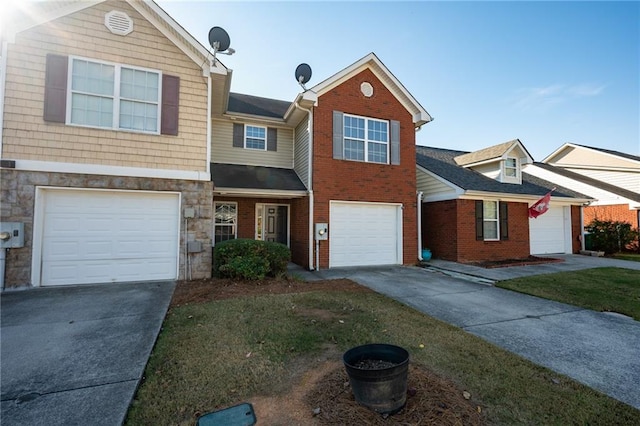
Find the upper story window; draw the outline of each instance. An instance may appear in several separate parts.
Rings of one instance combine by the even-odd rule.
[[[246,125],[245,130],[244,147],[248,149],[266,150],[267,142],[267,129],[264,127],[260,127],[256,126]]]
[[[179,123],[180,77],[160,73],[160,71],[76,57],[70,57],[48,53],[46,59],[45,86],[43,119],[49,122],[105,129],[125,130],[146,133],[178,136]]]
[[[372,162],[386,164],[388,163],[389,149],[389,139],[388,122],[386,121],[349,115],[344,114],[344,127],[343,131],[344,137],[344,159],[350,160]]]
[[[517,160],[516,158],[507,158],[504,163],[505,172],[505,176],[508,177],[513,178],[517,178],[518,175]]]
[[[237,123],[233,123],[232,146],[237,148],[241,148],[264,151],[277,151],[278,139],[278,128],[267,127]]]
[[[160,108],[161,74],[157,71],[143,69],[77,58],[71,58],[70,87],[68,106],[67,123],[76,125],[129,130],[153,133],[159,133],[160,125]]]
[[[400,122],[395,120],[384,120],[347,114],[337,111],[333,111],[333,159],[348,160],[396,165],[400,165]]]

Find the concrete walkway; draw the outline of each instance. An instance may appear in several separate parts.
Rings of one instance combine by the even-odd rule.
[[[171,282],[149,282],[33,289],[1,293],[1,394],[1,425],[122,425],[163,321],[175,284]]]
[[[432,261],[427,268],[405,267],[353,268],[314,272],[296,271],[302,278],[311,280],[341,278],[348,278],[436,318],[449,323],[507,350],[576,380],[640,410],[640,323],[622,315],[602,313],[501,289],[487,284],[497,280],[538,274],[605,266],[616,266],[640,270],[640,263],[566,254],[562,263],[493,269],[477,268],[445,261]]]

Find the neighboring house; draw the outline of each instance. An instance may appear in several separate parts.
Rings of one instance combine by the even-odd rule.
[[[467,152],[421,146],[417,146],[417,188],[422,194],[422,246],[431,250],[434,257],[461,262],[471,262],[520,258],[538,254],[575,253],[581,249],[579,237],[582,233],[580,223],[581,206],[590,201],[589,197],[525,173],[522,167],[534,161],[523,145],[518,139],[473,152]],[[529,218],[528,208],[554,188],[549,210],[537,218]]]
[[[289,245],[294,262],[310,269],[358,265],[413,264],[418,259],[415,160],[415,130],[430,121],[431,117],[375,55],[371,53],[329,78],[299,94],[293,102],[282,101],[232,93],[214,109],[211,158],[211,170],[214,183],[214,243],[235,238],[247,238],[276,241]],[[327,229],[322,233],[316,233],[316,229]]]
[[[583,225],[587,225],[595,219],[628,222],[635,228],[640,227],[640,157],[611,150],[568,143],[560,147],[540,163],[535,163],[527,167],[527,173],[556,182],[566,187],[590,196],[595,200],[588,206],[584,208],[584,218]]]
[[[208,50],[202,46],[153,1],[34,2],[31,15],[10,25],[3,34],[0,74],[1,221],[25,223],[25,247],[8,250],[5,287],[29,285],[38,286],[211,277],[212,187],[209,160],[210,153],[211,105],[207,98],[221,98],[231,73],[219,61],[214,64]]]

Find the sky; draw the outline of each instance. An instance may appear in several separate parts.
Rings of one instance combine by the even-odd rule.
[[[307,88],[312,87],[372,52],[376,55],[434,119],[416,133],[416,144],[466,151],[472,151],[519,138],[536,161],[540,161],[567,142],[609,149],[640,156],[640,2],[557,1],[421,1],[399,2],[371,1],[336,2],[324,1],[253,1],[155,0],[161,7],[204,46],[209,48],[208,33],[212,26],[221,26],[229,33],[234,56],[217,56],[233,72],[231,91],[292,102],[302,89],[296,82],[294,72],[299,63],[308,63],[314,72]],[[0,14],[7,18],[21,0],[0,0]]]
[[[467,151],[471,151],[519,138],[536,161],[540,161],[567,142],[610,149],[640,156],[640,2],[437,2],[429,1],[395,2],[364,1],[352,2],[273,2],[158,0],[158,4],[204,45],[208,47],[208,30],[214,26],[223,27],[229,34],[235,55],[218,57],[233,73],[231,91],[290,101],[302,90],[293,77],[296,66],[304,62],[311,66],[313,73],[308,89],[372,52],[377,56],[435,120],[416,133],[416,144]]]

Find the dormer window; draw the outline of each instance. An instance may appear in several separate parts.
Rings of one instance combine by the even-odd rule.
[[[517,178],[517,159],[513,158],[507,158],[505,161],[505,176],[508,177],[513,178]]]
[[[516,158],[508,157],[502,161],[502,182],[509,183],[514,183],[518,184],[521,183],[521,178],[519,160]]]

